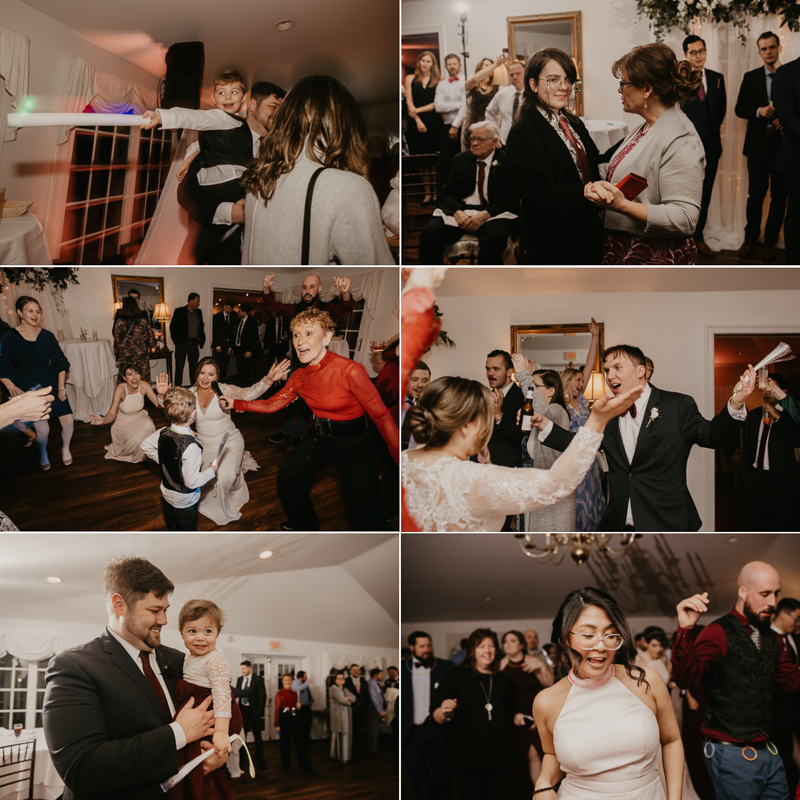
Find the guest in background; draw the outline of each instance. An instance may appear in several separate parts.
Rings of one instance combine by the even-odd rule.
[[[525,394],[513,380],[514,371],[512,357],[507,351],[496,349],[487,354],[485,368],[488,386],[492,396],[494,423],[488,445],[488,451],[493,464],[509,467],[521,467],[522,463],[521,445],[523,436],[517,424],[517,412],[524,406]]]
[[[439,148],[439,174],[441,182],[447,181],[452,160],[461,151],[461,127],[466,115],[465,77],[461,74],[461,59],[456,53],[447,54],[444,62],[448,77],[440,81],[436,86],[434,102],[435,109],[442,117],[443,128]]]
[[[336,671],[334,684],[330,688],[329,696],[330,700],[331,758],[346,764],[352,759],[353,751],[353,714],[352,707],[356,700],[355,695],[345,687],[345,676],[343,671]]]
[[[299,696],[300,707],[297,711],[297,715],[300,729],[307,743],[311,742],[312,707],[314,701],[306,671],[298,671],[296,677],[292,683],[291,689]]]
[[[698,133],[680,107],[688,97],[694,96],[701,84],[700,73],[686,61],[678,62],[670,48],[661,42],[636,47],[613,64],[613,72],[619,79],[624,111],[644,117],[644,123],[634,129],[618,147],[605,173],[605,180],[585,185],[585,196],[605,211],[605,238],[603,248],[603,264],[693,265],[697,263],[697,249],[691,237],[698,224],[703,190],[704,148]],[[633,200],[628,200],[615,184],[634,173],[645,178],[649,185]]]
[[[793,737],[800,737],[800,693],[792,693],[776,686],[773,704],[773,739],[781,756],[786,773],[790,790],[800,782],[800,771],[793,759]],[[800,601],[794,598],[785,597],[779,600],[772,615],[770,628],[779,637],[782,651],[797,665],[800,660],[798,656],[798,635],[800,635]]]
[[[499,86],[493,84],[493,75],[496,68],[502,65],[507,65],[510,61],[509,57],[502,56],[494,61],[486,57],[476,65],[474,76],[465,82],[466,104],[466,112],[461,135],[461,151],[469,150],[470,146],[469,132],[473,124],[485,120],[486,109],[499,90]]]
[[[690,35],[683,40],[683,53],[693,69],[701,73],[702,83],[696,95],[687,99],[683,106],[684,112],[694,126],[702,142],[705,153],[705,172],[703,182],[700,212],[693,235],[698,251],[708,258],[714,258],[715,254],[704,241],[704,229],[720,157],[722,153],[721,130],[727,108],[727,102],[724,76],[720,73],[705,68],[707,50],[705,40],[695,35]]]
[[[127,297],[131,297],[137,304],[137,309],[139,308],[140,296],[140,292],[134,288],[130,288],[127,293]],[[116,310],[112,326],[112,330],[122,313],[122,307]],[[147,312],[143,310],[139,309],[139,313],[143,318],[148,318]]]
[[[267,695],[264,678],[252,671],[252,664],[248,659],[240,663],[241,677],[237,678],[234,694],[239,704],[244,725],[245,735],[251,731],[255,742],[251,746],[254,752],[256,768],[266,769],[263,751],[262,736],[263,722]],[[240,751],[240,765],[244,771],[246,767],[247,755],[243,747]]]
[[[51,406],[50,417],[59,419],[62,433],[62,461],[65,466],[70,466],[74,460],[69,449],[74,429],[74,420],[71,407],[67,398],[66,379],[70,366],[54,334],[42,327],[43,315],[39,302],[31,297],[22,295],[16,299],[15,309],[20,321],[17,327],[8,331],[3,337],[0,353],[0,378],[12,399],[36,388],[57,386],[57,396]],[[44,471],[50,470],[47,448],[50,427],[47,418],[34,422],[40,467]]]
[[[229,361],[232,354],[238,318],[234,315],[233,310],[236,304],[234,298],[228,297],[223,301],[222,311],[214,315],[212,321],[212,355],[218,366],[220,375],[222,380],[227,379]]]
[[[750,259],[761,234],[764,199],[769,189],[771,199],[764,234],[764,260],[771,263],[776,257],[776,246],[785,217],[788,187],[788,176],[776,167],[782,136],[782,124],[777,117],[772,97],[775,73],[780,66],[781,45],[777,35],[770,31],[761,34],[757,41],[758,53],[765,65],[744,74],[735,108],[736,115],[748,121],[743,153],[747,159],[748,179],[747,222],[744,235],[746,239],[737,253],[741,259]]]
[[[353,749],[355,757],[363,755],[364,745],[363,741],[365,729],[365,723],[368,712],[368,706],[370,702],[369,689],[367,682],[362,676],[361,666],[352,663],[349,670],[349,675],[345,684],[348,690],[355,696],[356,700],[352,707],[353,713]]]
[[[280,738],[280,749],[283,773],[290,772],[291,752],[291,743],[294,742],[294,749],[302,772],[315,777],[321,777],[313,768],[307,750],[305,737],[302,733],[297,716],[297,711],[300,705],[297,695],[291,688],[293,680],[291,673],[283,673],[282,678],[282,688],[276,693],[275,704],[274,727]]]
[[[508,68],[510,84],[501,88],[495,95],[486,109],[485,118],[495,124],[499,128],[501,145],[505,145],[510,130],[517,118],[517,114],[523,98],[525,64],[521,62],[513,62]]]
[[[665,632],[659,628],[650,628],[644,635],[646,648],[644,652],[636,655],[634,663],[641,667],[651,669],[661,677],[665,685],[669,684],[671,680],[670,670],[663,657],[668,644]]]
[[[544,48],[529,58],[524,75],[524,92],[518,115],[507,137],[507,150],[521,203],[519,259],[521,264],[599,264],[601,256],[602,217],[584,194],[584,185],[599,178],[598,163],[599,153],[583,122],[565,109],[578,76],[575,64],[567,53],[557,48]]]
[[[800,57],[778,69],[773,89],[776,114],[783,127],[783,135],[775,169],[789,174],[788,199],[784,230],[787,264],[800,264]]]
[[[126,297],[123,301],[118,317],[114,325],[113,334],[115,358],[119,364],[132,364],[138,368],[143,381],[149,384],[151,380],[150,365],[150,352],[155,346],[155,337],[152,328],[147,320],[143,318],[136,302],[132,297]],[[118,377],[120,384],[125,380],[121,370]]]
[[[382,690],[379,683],[383,678],[383,671],[379,668],[372,668],[370,672],[370,678],[367,682],[369,694],[369,702],[365,710],[365,736],[366,752],[373,755],[377,754],[378,739],[380,725],[386,716],[385,703]]]
[[[437,154],[444,124],[435,107],[436,88],[442,80],[441,73],[434,53],[429,50],[424,50],[419,53],[413,74],[407,75],[404,82],[407,112],[413,123],[409,126],[406,134],[410,155]]]
[[[399,689],[399,672],[396,666],[389,666],[387,669],[388,676],[384,682],[384,690],[391,688],[395,688]]]
[[[424,389],[430,381],[431,374],[430,369],[425,362],[419,361],[409,375],[406,388],[406,397],[403,404],[401,426],[401,449],[406,450],[415,446],[408,426],[406,423],[407,410],[417,403]]]
[[[654,372],[654,362],[649,357],[645,357],[645,378],[648,383],[651,379]]]
[[[252,305],[248,303],[239,303],[238,318],[234,335],[234,351],[237,367],[237,382],[240,387],[249,387],[253,382],[253,367],[255,363],[254,356],[258,342],[258,325],[256,321],[251,315]]]
[[[170,324],[170,334],[175,346],[175,386],[181,386],[184,366],[188,356],[190,382],[196,371],[199,358],[199,351],[204,347],[206,338],[199,294],[192,292],[188,297],[186,306],[176,308]],[[149,381],[149,369],[147,379]]]

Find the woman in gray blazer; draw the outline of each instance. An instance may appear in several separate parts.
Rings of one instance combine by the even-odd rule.
[[[623,110],[643,117],[644,123],[633,130],[617,149],[609,164],[601,167],[601,174],[606,179],[585,185],[585,197],[606,210],[602,264],[697,265],[697,249],[692,237],[700,211],[705,161],[704,148],[695,128],[680,108],[683,102],[696,94],[702,85],[701,73],[691,67],[688,61],[677,61],[672,50],[662,42],[638,46],[614,63],[613,72],[619,79]],[[631,173],[646,178],[647,186],[634,200],[628,200],[616,185]]]

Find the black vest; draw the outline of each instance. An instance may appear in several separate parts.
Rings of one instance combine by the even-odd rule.
[[[316,298],[313,304],[307,307],[302,301],[297,303],[294,311],[293,318],[295,317],[304,311],[312,309],[317,309],[321,311],[325,311],[328,304]]]
[[[237,165],[247,167],[253,160],[253,139],[251,130],[244,120],[234,115],[229,115],[233,119],[241,123],[237,128],[218,130],[201,131],[198,137],[200,148],[201,167],[206,168],[227,164]]]
[[[193,443],[202,448],[192,435],[178,433],[166,427],[161,432],[158,442],[158,453],[161,470],[162,484],[165,488],[182,493],[192,493],[196,490],[186,487],[184,482],[181,469],[183,456],[187,448]]]
[[[704,724],[709,728],[742,741],[749,741],[763,733],[771,735],[772,719],[773,685],[779,654],[779,644],[776,634],[769,629],[761,632],[761,652],[756,648],[749,631],[732,613],[714,621],[723,628],[727,638],[727,653],[719,663],[710,667],[702,680],[709,702]]]

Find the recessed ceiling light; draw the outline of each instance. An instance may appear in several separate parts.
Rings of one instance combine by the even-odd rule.
[[[493,601],[491,600],[494,599],[490,596],[486,596],[485,598],[484,596],[484,601],[487,602]]]
[[[269,550],[265,550],[259,554],[259,558],[262,559],[267,559],[273,556],[273,551]]]
[[[59,577],[55,576],[51,576],[46,578],[46,582],[53,584],[60,584],[63,580]]]
[[[738,542],[738,537],[734,536],[731,536],[730,538],[729,536],[727,541],[730,543],[734,543]]]
[[[295,25],[295,21],[291,19],[286,19],[278,22],[275,26],[276,30],[281,31],[289,30],[291,28]]]

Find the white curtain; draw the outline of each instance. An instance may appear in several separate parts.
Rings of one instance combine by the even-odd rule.
[[[30,52],[30,42],[28,37],[6,28],[0,28],[0,98],[0,156],[1,162],[4,142],[16,140],[18,130],[7,126],[7,114],[18,107],[18,103],[28,95]]]
[[[369,657],[354,655],[323,653],[321,656],[321,666],[322,670],[321,674],[326,677],[330,674],[330,669],[342,670],[349,667],[353,664],[359,665],[362,669],[363,676],[368,679],[369,677],[369,670],[376,667],[386,670],[386,657]]]
[[[25,642],[3,633],[0,637],[0,658],[8,654],[16,658],[26,661],[39,661],[49,658],[65,649],[63,643],[55,637],[42,640],[35,637],[26,637]]]
[[[780,27],[781,17],[773,14],[749,17],[749,29],[746,43],[742,45],[737,27],[728,23],[704,23],[696,25],[694,32],[705,40],[708,52],[706,67],[724,74],[727,94],[727,112],[721,132],[723,152],[716,178],[703,239],[714,250],[736,250],[743,244],[746,221],[746,206],[748,190],[747,160],[742,153],[747,121],[736,117],[735,107],[744,74],[764,65],[757,52],[757,37],[768,30],[779,36],[783,47],[780,63],[785,64],[800,56],[800,35]],[[665,40],[673,49],[679,58],[683,58],[682,42],[686,34],[674,29]],[[764,205],[763,221],[765,221],[769,205],[769,195]]]
[[[360,274],[351,279],[350,293],[355,300],[364,299],[364,313],[374,320],[383,272],[377,271]],[[325,280],[321,283],[319,296],[321,300],[327,303],[338,294],[332,279]],[[289,287],[284,294],[284,303],[298,303],[302,298],[302,283]]]
[[[19,318],[14,307],[19,296],[30,296],[38,301],[43,311],[42,327],[56,335],[59,330],[63,332],[65,340],[74,338],[69,318],[69,312],[63,300],[63,292],[55,291],[52,286],[47,286],[41,291],[36,289],[30,284],[23,282],[19,284],[10,284],[4,287],[2,295],[3,301],[0,305],[0,316],[12,327],[16,327],[19,323]]]

